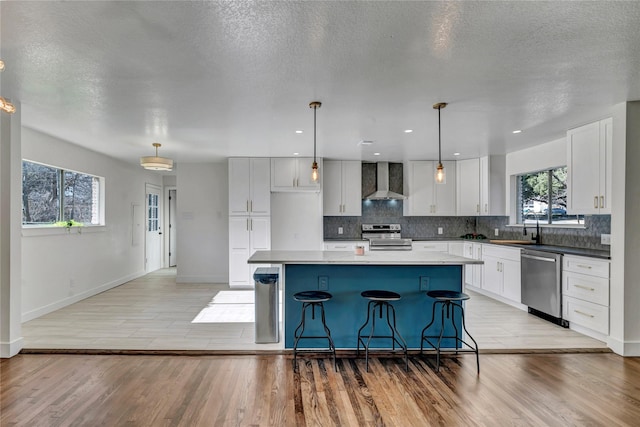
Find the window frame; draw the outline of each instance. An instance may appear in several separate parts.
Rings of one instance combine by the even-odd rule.
[[[548,167],[538,170],[522,172],[511,175],[512,189],[512,199],[510,217],[510,223],[506,226],[511,227],[522,228],[526,226],[536,225],[536,223],[529,222],[525,222],[521,199],[521,180],[523,176],[538,174],[542,172],[546,172],[548,176],[547,188],[552,189],[553,171],[562,168],[566,168],[566,165]],[[539,222],[539,227],[558,228],[578,228],[582,229],[586,228],[585,223],[585,214],[569,215],[572,216],[578,216],[575,223],[553,223],[553,214],[544,217],[544,222]],[[553,203],[554,199],[552,190],[548,192],[546,203],[547,203],[547,209],[551,208],[553,210]]]
[[[35,235],[32,233],[24,233],[28,230],[49,230],[48,234],[59,234],[57,230],[67,231],[71,228],[78,229],[78,233],[81,229],[93,229],[95,231],[106,226],[105,219],[105,178],[101,176],[72,169],[68,168],[64,168],[41,162],[23,158],[21,161],[21,170],[25,162],[35,164],[54,169],[59,178],[58,181],[58,209],[60,218],[64,218],[64,198],[65,200],[64,187],[65,173],[68,172],[92,177],[97,179],[98,183],[97,211],[98,223],[81,223],[81,225],[61,226],[59,224],[63,219],[57,222],[47,223],[40,223],[26,224],[21,221],[21,226],[23,230],[23,235]],[[21,183],[21,199],[24,190],[22,182]],[[24,177],[21,171],[21,182]],[[23,208],[21,203],[21,210]]]

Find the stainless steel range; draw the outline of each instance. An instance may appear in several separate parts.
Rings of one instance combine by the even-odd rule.
[[[362,224],[362,238],[370,241],[369,247],[371,251],[376,251],[385,250],[389,251],[394,250],[412,250],[412,240],[410,239],[401,237],[401,228],[400,224]]]

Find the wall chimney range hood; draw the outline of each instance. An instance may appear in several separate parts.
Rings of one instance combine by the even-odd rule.
[[[376,164],[377,170],[377,180],[376,191],[364,197],[365,200],[402,200],[406,199],[406,196],[389,190],[389,162],[379,162]]]

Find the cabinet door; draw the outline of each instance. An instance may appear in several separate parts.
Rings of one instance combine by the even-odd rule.
[[[481,263],[480,265],[473,265],[473,285],[479,288],[482,288],[484,272],[484,267]],[[479,260],[483,260],[483,245],[478,243],[474,243],[473,245],[474,259]]]
[[[229,219],[229,284],[231,287],[238,286],[247,286],[251,284],[250,269],[247,260],[250,255],[250,238],[249,225],[250,217],[233,217]]]
[[[434,165],[432,161],[413,161],[408,163],[409,171],[409,206],[409,215],[420,216],[435,215],[434,196]]]
[[[490,256],[484,255],[484,279],[482,285],[482,289],[492,292],[499,295],[502,294],[503,284],[503,276],[501,263],[500,259]]]
[[[435,161],[434,164],[434,169],[432,170],[431,181],[433,182],[434,202],[434,214],[441,216],[455,216],[456,214],[456,161],[444,161],[443,164],[446,174],[446,182],[441,184],[435,183]]]
[[[296,175],[297,159],[293,158],[271,158],[271,191],[291,191],[297,184],[296,180],[297,176]]]
[[[343,205],[342,214],[348,216],[361,216],[362,202],[362,170],[360,161],[342,161],[342,203]],[[329,172],[323,163],[324,179],[326,184],[326,179],[329,178]]]
[[[520,262],[509,260],[502,260],[503,280],[503,288],[502,295],[508,299],[520,303],[521,301],[521,268]]]
[[[480,185],[479,180],[480,166],[479,159],[462,160],[457,162],[457,213],[461,216],[475,216],[480,214]]]
[[[323,168],[325,175],[323,179],[323,211],[325,216],[339,216],[343,214],[343,209],[342,190],[343,186],[342,173],[342,162],[338,161],[326,161]]]
[[[251,217],[249,226],[250,234],[250,244],[251,254],[258,250],[270,250],[271,246],[271,240],[270,236],[271,232],[270,223],[270,217]]]
[[[229,190],[229,215],[246,215],[249,213],[250,185],[250,158],[230,158],[228,164]]]
[[[567,211],[571,214],[599,214],[600,196],[600,123],[597,122],[567,131],[567,146],[568,150],[567,157],[568,166],[567,171]]]
[[[489,156],[485,156],[480,158],[479,168],[480,180],[480,215],[489,215],[489,202],[490,204],[489,195],[490,190],[489,185],[489,173],[490,175],[489,167]]]
[[[255,158],[250,160],[250,186],[251,190],[250,207],[251,215],[270,215],[270,200],[271,196],[270,181],[270,169],[271,171],[270,159],[266,158]]]
[[[612,180],[612,136],[613,122],[611,118],[600,121],[600,189],[599,212],[601,214],[611,214]]]

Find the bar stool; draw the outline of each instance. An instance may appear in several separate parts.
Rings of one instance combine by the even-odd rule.
[[[294,372],[297,372],[297,349],[300,339],[327,339],[329,345],[328,349],[319,351],[331,352],[333,356],[333,364],[336,371],[336,357],[335,346],[331,336],[330,330],[326,324],[325,317],[324,302],[328,301],[333,298],[330,293],[322,291],[304,291],[293,294],[293,298],[297,301],[302,302],[302,309],[301,320],[294,332],[294,344],[293,348],[294,354]],[[312,319],[315,319],[315,311],[316,307],[320,307],[321,317],[321,322],[325,332],[324,336],[304,336],[306,313],[307,307],[311,307],[312,313]]]
[[[477,370],[479,375],[479,357],[478,346],[474,338],[469,333],[466,328],[465,321],[464,309],[461,302],[471,298],[467,294],[460,292],[445,290],[436,290],[425,293],[430,297],[435,299],[432,308],[432,317],[431,321],[422,331],[421,346],[420,353],[422,354],[425,341],[436,350],[437,358],[437,366],[436,370],[439,371],[442,339],[456,339],[455,354],[461,351],[470,351],[468,350],[458,350],[458,342],[466,345],[470,350],[476,354]],[[436,305],[441,304],[441,327],[439,335],[425,335],[426,331],[435,322]],[[456,306],[461,312],[463,329],[474,345],[471,345],[458,336],[458,329],[455,322],[455,312]],[[450,336],[444,336],[445,322],[445,311],[447,319],[450,319],[456,335]],[[439,338],[436,346],[429,339]]]
[[[392,341],[392,349],[394,352],[396,343],[402,349],[405,361],[405,368],[408,372],[408,360],[407,347],[406,343],[396,328],[396,316],[394,306],[389,302],[401,300],[401,296],[397,293],[383,290],[368,290],[361,293],[362,297],[369,300],[367,310],[367,318],[364,324],[360,328],[358,332],[358,338],[357,353],[358,357],[361,343],[365,349],[366,369],[368,373],[368,358],[370,343],[373,338],[390,338]],[[382,320],[383,307],[386,311],[386,321],[391,335],[374,335],[376,323],[376,310],[380,311],[378,315]],[[363,329],[369,324],[370,318],[372,318],[371,328],[366,343],[362,334]]]

